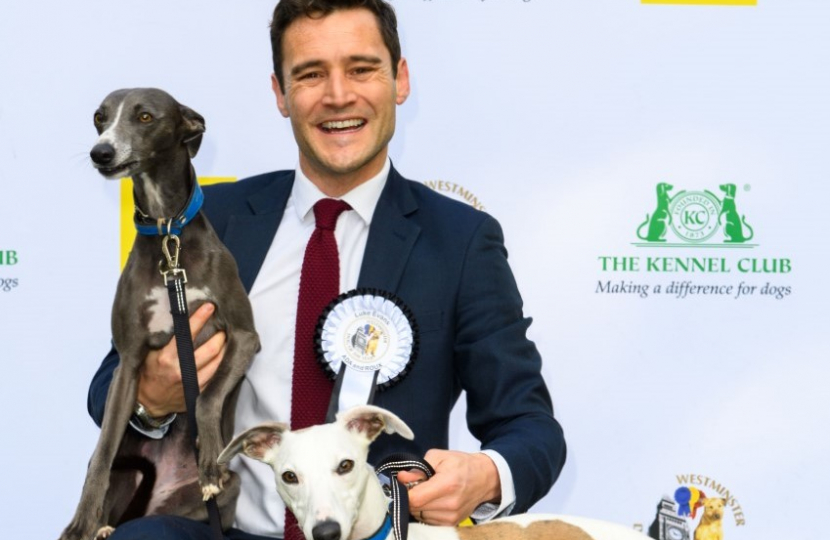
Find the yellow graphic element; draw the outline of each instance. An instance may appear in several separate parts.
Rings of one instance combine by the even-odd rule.
[[[121,247],[120,268],[123,270],[135,239],[136,232],[133,220],[134,216],[133,183],[130,177],[121,179],[120,198],[121,203],[120,220],[120,241]],[[225,182],[232,182],[238,180],[234,177],[198,177],[199,184],[203,186]]]
[[[693,487],[689,489],[691,495],[689,503],[689,507],[691,510],[691,515],[693,519],[695,517],[696,511],[699,506],[698,504],[701,498],[701,491]]]
[[[709,5],[732,6],[757,6],[757,0],[641,0],[641,4],[652,4],[675,5]]]
[[[472,518],[467,517],[458,525],[461,527],[466,527],[473,526],[474,524],[471,519]]]

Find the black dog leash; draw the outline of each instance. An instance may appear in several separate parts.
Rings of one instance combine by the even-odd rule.
[[[397,474],[401,471],[407,471],[413,469],[417,469],[425,473],[428,479],[436,473],[431,465],[421,458],[405,453],[397,453],[387,456],[375,469],[375,474],[387,476],[390,480],[388,484],[384,484],[384,489],[391,498],[391,507],[392,527],[396,540],[407,540],[409,516],[409,506],[408,491],[405,485],[397,479]]]
[[[159,261],[159,269],[168,290],[176,340],[188,421],[188,430],[193,446],[195,456],[198,465],[199,454],[197,444],[198,429],[196,421],[196,402],[200,392],[198,382],[194,351],[189,322],[188,306],[184,286],[187,281],[186,271],[178,263],[180,244],[179,236],[169,233],[163,239],[162,247],[166,260]],[[217,502],[215,497],[211,497],[206,503],[209,522],[214,540],[223,540],[221,519]],[[172,254],[167,243],[172,241],[175,245]]]

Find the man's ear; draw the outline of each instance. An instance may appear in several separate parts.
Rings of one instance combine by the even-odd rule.
[[[236,455],[241,452],[246,456],[270,464],[272,462],[282,440],[283,434],[290,430],[286,424],[273,422],[259,425],[249,429],[234,438],[222,452],[216,461],[220,464],[226,464]]]
[[[205,120],[201,115],[185,105],[180,105],[181,114],[183,119],[183,143],[187,146],[188,152],[191,158],[195,157],[200,147],[202,140],[202,134],[206,131]]]
[[[271,75],[272,90],[276,97],[277,106],[279,110],[283,117],[288,118],[289,116],[289,110],[288,110],[284,93],[280,87],[279,82],[275,74],[273,72]]]
[[[391,434],[396,433],[407,439],[412,440],[414,435],[410,428],[398,417],[387,410],[375,406],[368,405],[354,407],[337,415],[337,422],[343,424],[348,431],[363,436],[370,442],[374,440],[383,432]]]
[[[404,103],[410,94],[411,89],[410,84],[410,76],[406,59],[402,57],[399,61],[398,64],[396,79],[396,104],[401,105]]]

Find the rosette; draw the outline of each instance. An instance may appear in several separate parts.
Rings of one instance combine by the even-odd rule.
[[[407,373],[417,354],[418,343],[417,326],[411,312],[401,299],[390,293],[376,289],[360,288],[341,294],[326,307],[319,319],[315,336],[315,343],[318,360],[332,379],[336,380],[329,412],[330,420],[337,411],[372,402],[375,391],[387,389],[401,380]]]

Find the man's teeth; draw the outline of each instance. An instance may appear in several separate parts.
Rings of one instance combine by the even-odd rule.
[[[360,119],[348,119],[350,120],[335,121],[325,122],[321,124],[324,129],[345,129],[357,127],[364,125],[364,121]]]

